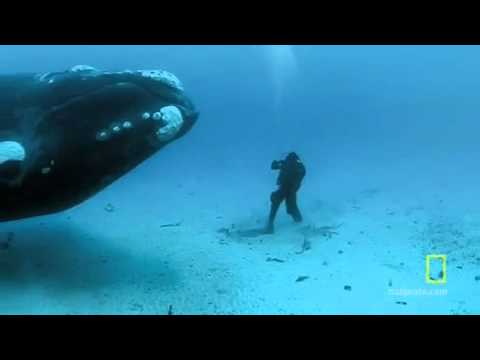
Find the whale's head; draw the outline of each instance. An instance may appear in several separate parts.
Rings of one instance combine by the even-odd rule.
[[[90,139],[94,138],[100,143],[134,134],[143,133],[148,141],[161,146],[178,138],[191,129],[198,116],[192,104],[187,97],[183,86],[179,79],[173,74],[163,70],[147,70],[110,72],[100,71],[87,65],[78,65],[66,72],[41,74],[36,76],[38,97],[31,97],[48,110],[47,117],[54,119],[68,118],[70,123],[75,120],[75,125],[82,133],[88,131]]]
[[[165,146],[184,136],[195,124],[199,115],[186,93],[182,84],[176,76],[164,70],[130,70],[114,72],[101,71],[89,66],[80,65],[63,72],[5,78],[14,94],[6,95],[11,103],[0,127],[0,192],[11,212],[18,212],[19,218],[24,213],[50,213],[68,208],[85,200],[134,168]],[[37,205],[27,205],[27,201],[35,201]],[[23,206],[29,210],[18,210]]]

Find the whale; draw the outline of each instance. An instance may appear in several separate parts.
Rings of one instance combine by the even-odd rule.
[[[42,73],[29,73],[0,75],[0,222],[16,220],[61,212],[83,203],[135,168],[163,148],[189,133],[199,118],[199,113],[176,75],[162,69],[144,70],[104,71],[87,65],[77,65],[65,71]]]

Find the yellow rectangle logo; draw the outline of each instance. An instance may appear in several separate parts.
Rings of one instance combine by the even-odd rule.
[[[440,284],[446,284],[447,280],[446,263],[447,256],[445,255],[427,255],[426,258],[426,283],[431,284],[439,285]],[[432,260],[440,260],[442,263],[442,271],[441,273],[442,275],[440,279],[434,279],[431,277],[430,270],[430,264]]]

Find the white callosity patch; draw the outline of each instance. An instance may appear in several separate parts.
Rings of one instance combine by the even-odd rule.
[[[110,132],[109,130],[101,130],[97,132],[96,136],[96,140],[99,141],[105,141],[109,140],[112,134],[119,134],[122,130],[123,129],[130,129],[134,126],[133,125],[130,121],[124,121],[120,124],[122,125],[115,123],[111,124],[110,128]]]
[[[46,79],[50,74],[51,73],[46,73],[39,75],[38,78],[39,81],[45,81]]]
[[[55,79],[48,77],[52,76],[52,73],[43,73],[45,74],[40,74],[36,76],[36,80],[39,80],[37,81],[46,83],[45,82],[49,84],[53,84],[55,81]]]
[[[69,69],[68,72],[77,73],[83,73],[87,75],[93,75],[98,74],[101,72],[99,70],[91,66],[87,65],[76,65]],[[49,77],[53,74],[49,72],[48,73],[40,74],[36,76],[36,79],[40,82],[46,82],[49,84],[55,83],[55,79],[49,79]],[[86,78],[82,78],[83,81]]]
[[[52,74],[50,73],[45,73],[43,74],[37,75],[36,77],[39,82],[43,82],[47,80],[47,78]],[[47,82],[49,83],[54,82],[51,80],[49,81]]]
[[[183,91],[184,89],[183,85],[177,77],[173,74],[163,70],[139,70],[138,73],[139,73],[144,77],[145,77],[149,78],[153,80],[162,82],[179,90]]]
[[[150,113],[146,112],[144,114],[143,112],[142,119],[146,120],[150,119],[151,116]]]
[[[104,130],[100,130],[96,135],[96,139],[99,141],[104,141],[108,140],[109,136],[109,135],[108,131]]]
[[[131,129],[134,125],[129,121],[126,120],[121,123],[122,124],[114,123],[110,125],[110,130],[106,130],[104,129],[97,132],[96,136],[96,140],[99,141],[105,141],[109,140],[112,134],[119,134],[122,130],[123,129]]]
[[[159,112],[155,112],[152,117],[153,119],[153,120],[157,121],[162,120],[162,114]]]
[[[180,129],[183,123],[183,119],[182,115],[180,111],[177,107],[173,106],[167,106],[160,109],[161,120],[166,124],[159,129],[158,129],[156,133],[158,138],[162,141],[168,141],[176,135]]]
[[[73,66],[70,70],[70,72],[97,72],[99,71],[95,68],[91,66],[87,65],[75,65],[77,66]]]
[[[184,91],[183,85],[179,79],[173,74],[167,71],[163,70],[140,70],[134,71],[128,70],[113,72],[101,71],[91,66],[87,65],[75,65],[66,72],[74,73],[78,73],[83,76],[80,80],[87,80],[88,77],[100,75],[107,75],[138,74],[143,77],[148,78],[152,80],[161,82],[171,87],[179,90]],[[56,81],[48,78],[53,74],[51,73],[44,73],[36,76],[36,79],[41,82],[47,82],[50,84]]]
[[[4,141],[0,143],[0,164],[10,160],[23,161],[25,158],[25,150],[22,145],[17,142],[13,141]]]
[[[110,72],[106,71],[102,72],[102,74],[107,75],[111,75],[128,74],[134,74],[134,72],[130,70],[123,70],[125,71]]]

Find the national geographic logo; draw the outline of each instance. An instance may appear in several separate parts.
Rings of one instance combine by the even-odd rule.
[[[425,280],[427,284],[440,285],[445,285],[447,281],[447,272],[446,265],[447,255],[442,255],[432,254],[426,256],[426,261]],[[414,289],[399,288],[388,290],[389,295],[406,297],[409,296],[448,296],[448,289],[444,288],[423,288]],[[400,303],[404,302],[397,302]]]
[[[446,284],[447,280],[447,268],[446,264],[447,256],[445,255],[436,255],[432,254],[426,256],[426,284],[442,285]],[[441,271],[437,277],[432,277],[432,265],[439,262],[441,263]]]

